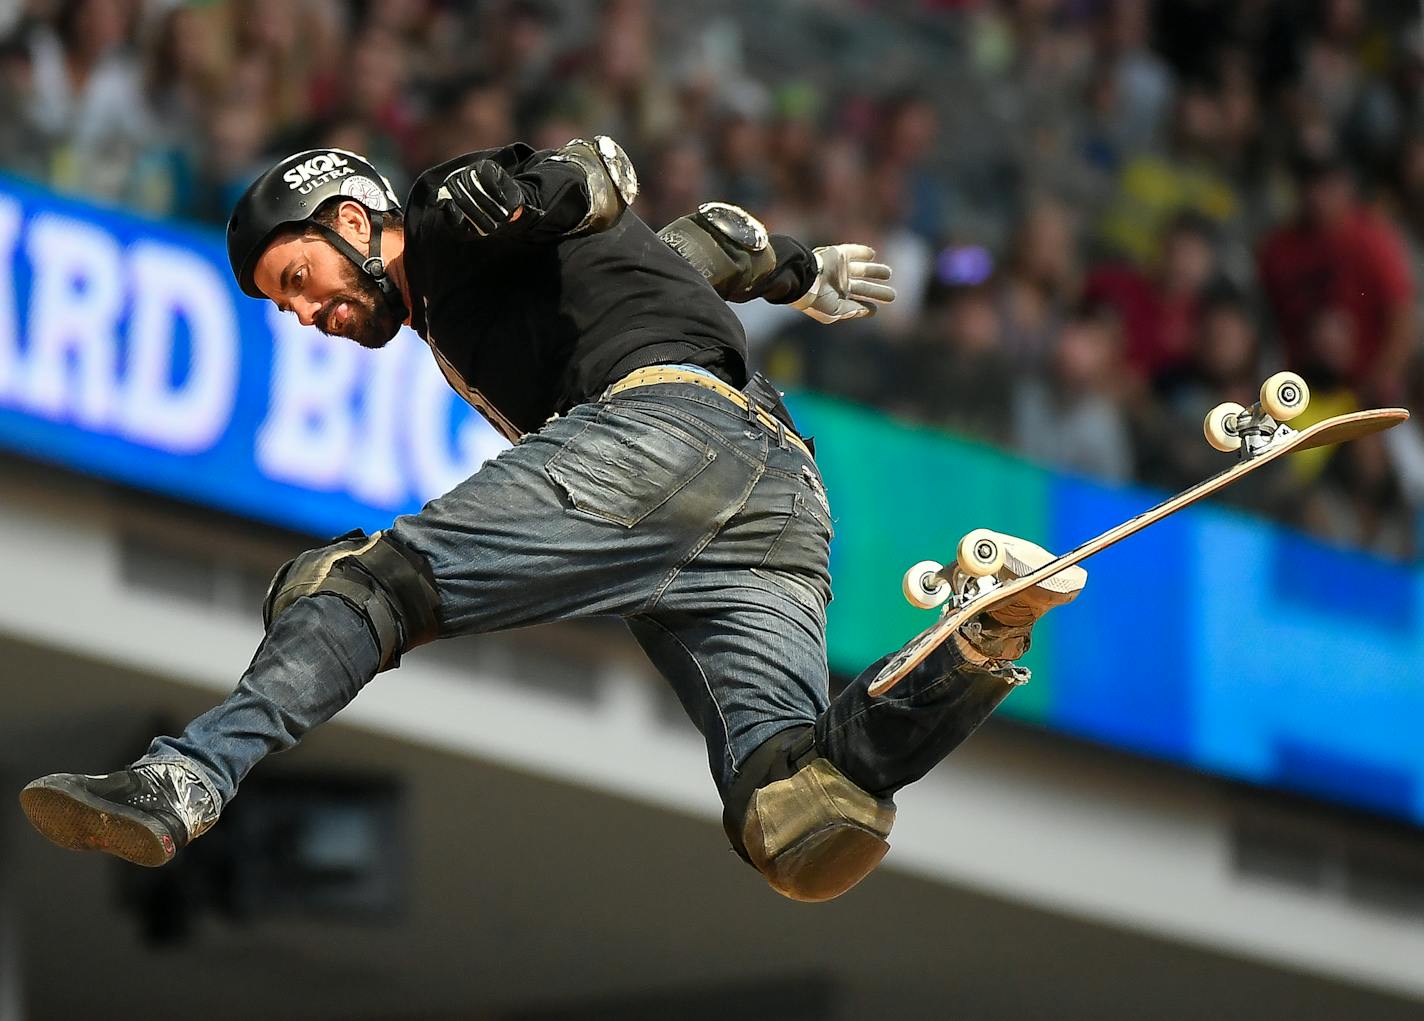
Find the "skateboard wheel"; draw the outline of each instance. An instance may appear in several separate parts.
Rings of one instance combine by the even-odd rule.
[[[1309,404],[1309,388],[1301,376],[1291,371],[1282,371],[1272,375],[1261,385],[1260,398],[1262,409],[1278,422],[1286,422],[1298,416]]]
[[[958,544],[956,558],[958,566],[964,573],[973,577],[987,577],[995,574],[1004,566],[1004,551],[997,535],[988,529],[975,529],[963,537]]]
[[[1211,409],[1205,418],[1203,428],[1205,437],[1211,446],[1220,452],[1231,452],[1240,448],[1242,439],[1237,430],[1238,418],[1245,410],[1243,406],[1235,402],[1224,402]]]
[[[927,560],[914,564],[904,575],[902,585],[903,592],[908,602],[920,609],[934,609],[943,604],[948,598],[951,592],[950,586],[940,573],[944,566],[935,561]]]

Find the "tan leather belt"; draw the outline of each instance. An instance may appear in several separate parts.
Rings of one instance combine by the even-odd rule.
[[[703,387],[717,393],[745,411],[749,410],[749,402],[743,393],[716,378],[670,366],[656,365],[635,370],[613,384],[607,392],[609,397],[633,388],[670,383],[686,383]],[[815,460],[802,439],[759,405],[755,410],[755,416],[758,422],[773,433],[784,438],[809,458]]]

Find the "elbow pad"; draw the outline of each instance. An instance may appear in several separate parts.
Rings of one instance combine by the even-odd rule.
[[[777,261],[764,226],[758,219],[740,207],[725,202],[703,203],[696,212],[679,218],[660,230],[658,236],[701,273],[724,299],[731,301],[748,300],[757,295],[753,288],[776,268]]]
[[[569,233],[573,235],[599,232],[613,225],[638,194],[638,179],[631,161],[619,144],[607,135],[597,135],[592,142],[577,138],[554,152],[548,160],[573,164],[582,174],[589,201],[587,214]]]

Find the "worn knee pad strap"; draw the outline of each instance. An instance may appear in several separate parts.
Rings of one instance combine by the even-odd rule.
[[[273,621],[300,597],[322,593],[336,595],[363,616],[379,649],[381,671],[397,666],[402,653],[438,637],[438,597],[430,570],[422,555],[380,531],[369,537],[359,530],[345,535],[323,548],[304,553],[285,564],[272,581],[263,605],[264,624],[270,631]]]

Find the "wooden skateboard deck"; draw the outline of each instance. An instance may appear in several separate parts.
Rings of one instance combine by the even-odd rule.
[[[921,633],[889,661],[869,686],[869,695],[876,696],[889,691],[965,623],[978,614],[1012,600],[1018,594],[1196,502],[1214,494],[1267,463],[1293,452],[1347,442],[1397,425],[1410,417],[1405,409],[1378,409],[1361,411],[1329,418],[1272,443],[1265,449],[1249,457],[1095,537],[1023,577],[1002,584],[956,608],[947,610],[939,621]]]

